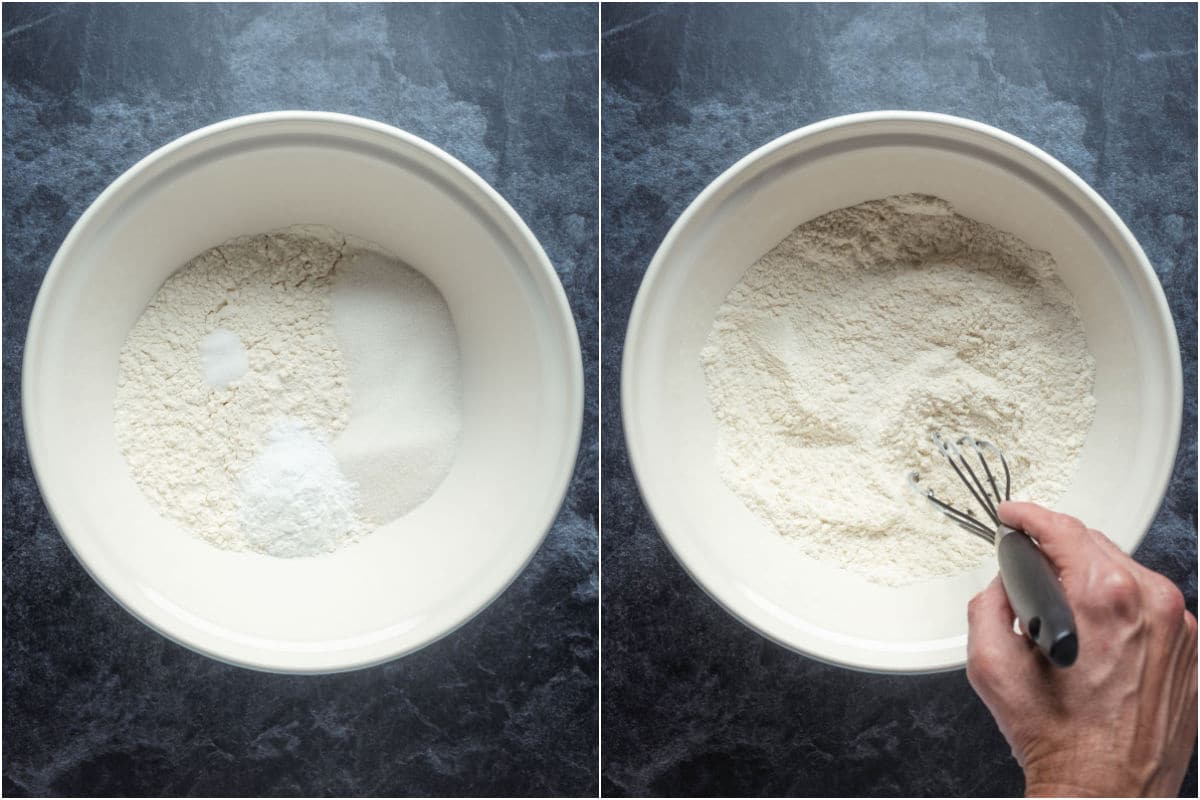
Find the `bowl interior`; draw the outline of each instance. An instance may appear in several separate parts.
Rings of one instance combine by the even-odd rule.
[[[958,212],[1014,234],[1055,256],[1063,280],[1078,300],[1089,346],[1097,361],[1095,422],[1081,454],[1079,473],[1059,507],[1106,531],[1127,551],[1135,547],[1149,526],[1166,486],[1178,438],[1181,400],[1177,342],[1161,290],[1132,238],[1125,239],[1087,190],[1018,143],[970,127],[927,119],[889,119],[843,124],[780,140],[753,154],[723,176],[683,215],[656,256],[639,295],[627,340],[622,388],[627,438],[639,484],[663,535],[684,566],[703,587],[736,616],[777,641],[824,660],[865,669],[919,671],[952,668],[965,663],[966,601],[996,573],[991,562],[968,574],[890,589],[808,558],[751,513],[721,480],[714,459],[716,425],[708,402],[699,354],[720,303],[746,269],[797,225],[832,210],[899,193],[929,193],[951,201]],[[931,514],[930,525],[944,524]]]
[[[535,240],[507,205],[461,165],[412,136],[346,117],[281,114],[222,124],[166,147],[111,186],[67,239],[42,290],[29,336],[24,411],[38,481],[60,528],[87,569],[126,607],[171,637],[227,661],[271,669],[319,671],[362,665],[407,652],[458,626],[501,592],[531,556],[554,518],[574,464],[582,406],[581,371],[574,327],[561,287]],[[283,559],[217,550],[158,515],[136,486],[114,440],[113,407],[118,358],[125,337],[165,278],[199,252],[230,238],[300,223],[323,224],[380,244],[431,278],[446,298],[459,335],[464,390],[463,429],[457,460],[436,493],[416,510],[349,547],[318,558]]]

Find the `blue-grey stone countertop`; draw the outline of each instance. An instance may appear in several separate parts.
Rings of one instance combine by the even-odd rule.
[[[1183,440],[1166,500],[1137,558],[1174,579],[1196,609],[1196,36],[1196,8],[1189,5],[936,5],[670,6],[605,4],[602,10],[602,254],[603,294],[602,596],[602,788],[606,795],[1012,795],[1022,792],[1022,778],[999,732],[960,672],[921,677],[867,675],[826,666],[770,643],[732,618],[694,585],[664,546],[640,499],[626,458],[619,414],[619,371],[625,327],[643,272],[670,225],[702,189],[737,159],[783,133],[830,116],[877,109],[916,109],[966,116],[1005,129],[1050,152],[1098,190],[1132,229],[1163,282],[1180,336],[1185,382]],[[1197,795],[1194,759],[1181,794]]]
[[[489,6],[369,5],[4,5],[3,129],[3,491],[4,795],[592,795],[597,787],[596,383],[597,379],[597,7],[590,5]],[[277,676],[222,665],[168,642],[118,607],[76,564],[46,513],[29,467],[21,424],[20,375],[23,342],[34,298],[56,248],[95,195],[138,159],[182,134],[234,115],[291,108],[339,111],[392,123],[438,145],[473,168],[511,203],[539,238],[566,287],[583,345],[588,400],[581,453],[571,491],[546,541],[526,571],[497,601],[456,633],[408,657],[366,671],[319,677]]]

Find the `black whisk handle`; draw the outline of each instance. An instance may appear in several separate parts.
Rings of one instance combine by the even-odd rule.
[[[1033,540],[1024,533],[1002,525],[998,533],[997,552],[1001,576],[1010,605],[1020,621],[1022,629],[1053,664],[1059,667],[1069,667],[1076,661],[1078,641],[1073,614],[1052,565]]]

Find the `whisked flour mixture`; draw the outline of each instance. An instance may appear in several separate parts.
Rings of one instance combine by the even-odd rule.
[[[431,281],[374,246],[320,226],[299,226],[231,240],[196,257],[166,281],[128,336],[121,354],[115,408],[115,434],[136,482],[161,512],[216,546],[286,557],[309,556],[331,551],[412,510],[431,495],[451,468],[461,426],[461,387],[456,334],[446,303]]]
[[[929,430],[973,434],[1004,447],[1013,472],[1013,497],[1053,505],[1074,475],[1078,453],[1094,418],[1094,363],[1073,299],[1056,275],[1054,261],[1013,236],[957,214],[947,202],[931,196],[902,195],[838,210],[801,225],[748,270],[721,306],[701,356],[711,403],[718,422],[717,460],[723,479],[751,510],[811,556],[883,584],[898,585],[964,571],[993,556],[988,545],[939,518],[907,487],[906,476],[913,468],[942,495],[964,504],[963,489],[927,438]]]

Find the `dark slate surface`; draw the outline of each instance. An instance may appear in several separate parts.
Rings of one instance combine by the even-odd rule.
[[[594,794],[597,785],[596,372],[597,356],[596,193],[596,8],[592,6],[485,7],[275,6],[80,7],[6,4],[4,8],[4,192],[3,465],[4,794],[273,794]],[[105,186],[144,154],[195,128],[239,114],[284,108],[342,111],[392,123],[438,144],[473,168],[507,198],[536,233],[566,285],[583,343],[588,402],[580,462],[565,507],[531,566],[497,602],[454,635],[402,660],[362,672],[322,677],[280,677],[224,666],[169,643],[118,608],[73,560],[45,512],[27,462],[18,402],[22,346],[34,297],[55,250],[74,221]]]
[[[841,6],[673,7],[608,5],[603,7],[603,393],[603,791],[610,795],[1012,795],[1022,791],[1022,778],[995,726],[960,672],[926,677],[880,677],[826,667],[767,642],[730,617],[691,582],[664,546],[641,503],[625,455],[619,415],[619,360],[629,311],[648,261],[670,226],[700,190],[741,156],[789,130],[836,114],[902,107],[956,114],[999,126],[1049,151],[1098,189],[1134,231],[1166,287],[1182,345],[1186,393],[1183,439],[1169,496],[1137,558],[1176,579],[1196,609],[1196,10],[1188,6]],[[1182,793],[1196,796],[1195,760]]]

